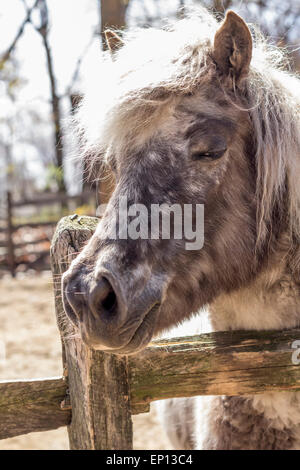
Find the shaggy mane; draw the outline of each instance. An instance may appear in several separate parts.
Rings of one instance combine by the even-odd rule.
[[[216,72],[215,66],[211,58],[213,39],[219,24],[207,10],[202,9],[192,12],[189,18],[179,21],[163,29],[150,28],[126,32],[122,35],[125,45],[117,53],[113,62],[109,53],[103,53],[103,59],[99,65],[99,75],[93,74],[93,84],[89,84],[87,94],[77,115],[78,131],[84,138],[84,154],[91,156],[92,163],[106,154],[109,149],[131,147],[137,138],[162,111],[184,94],[192,93],[208,83]],[[285,199],[289,201],[289,221],[293,237],[300,238],[300,79],[286,71],[288,63],[284,56],[283,51],[267,43],[257,30],[254,37],[253,55],[249,74],[240,90],[236,90],[236,94],[242,96],[251,116],[257,148],[256,156],[258,179],[257,183],[259,240],[263,241],[271,228],[271,219],[275,204],[283,210]]]

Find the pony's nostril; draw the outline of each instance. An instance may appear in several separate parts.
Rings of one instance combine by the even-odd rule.
[[[114,292],[115,291],[110,291],[107,296],[101,303],[101,304],[103,308],[104,309],[110,313],[113,313],[115,310],[116,312],[117,302],[116,296]]]
[[[99,296],[98,300],[99,310],[108,314],[111,316],[117,313],[117,297],[109,281],[104,276],[101,281],[100,289],[99,290]]]

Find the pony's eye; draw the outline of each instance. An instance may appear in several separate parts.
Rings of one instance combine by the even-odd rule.
[[[216,160],[222,157],[226,151],[226,148],[221,150],[202,152],[198,152],[196,151],[192,153],[191,158],[194,160],[198,160],[205,161],[209,162],[210,161]]]

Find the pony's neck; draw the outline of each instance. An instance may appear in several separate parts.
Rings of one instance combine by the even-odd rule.
[[[300,326],[300,287],[291,265],[291,244],[290,239],[287,234],[283,234],[269,256],[266,265],[251,283],[230,293],[222,294],[210,305],[212,327],[216,330],[245,329],[253,329],[258,330],[291,328]]]

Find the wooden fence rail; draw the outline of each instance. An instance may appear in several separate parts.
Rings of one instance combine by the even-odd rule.
[[[241,331],[217,332],[196,336],[156,341],[139,354],[127,357],[120,357],[87,348],[74,333],[62,307],[60,284],[60,277],[92,234],[97,224],[97,219],[85,218],[80,223],[67,217],[59,223],[51,249],[57,321],[62,341],[64,370],[68,372],[64,377],[42,380],[15,382],[0,382],[0,439],[33,431],[52,429],[68,425],[70,449],[132,449],[132,414],[148,411],[151,401],[175,397],[190,397],[198,395],[244,395],[275,391],[291,391],[300,390],[300,367],[292,359],[295,353],[294,342],[300,340],[300,329],[280,331]],[[73,407],[70,411],[68,399]]]
[[[66,394],[66,381],[62,378],[52,378],[52,379],[0,382],[0,439],[3,439],[32,432],[43,431],[54,429],[68,425],[71,419],[71,414],[70,410],[63,410],[61,404]]]
[[[286,331],[258,332],[241,331],[213,333],[191,337],[177,338],[154,342],[144,352],[128,358],[130,402],[130,414],[136,414],[149,411],[150,402],[161,399],[202,395],[243,395],[274,391],[283,391],[300,390],[300,366],[292,364],[293,342],[300,338],[300,329]],[[71,423],[71,410],[62,404],[67,392],[68,384],[64,377],[50,379],[27,381],[0,382],[0,439],[36,431],[51,430]]]
[[[91,195],[88,191],[87,193],[83,193],[79,195],[71,196],[67,194],[63,193],[53,193],[46,197],[42,196],[39,198],[29,199],[18,201],[13,202],[13,207],[15,208],[29,206],[34,206],[36,207],[56,204],[67,203],[70,201],[77,201],[80,199],[82,203],[87,202]]]
[[[6,248],[7,261],[10,272],[14,277],[17,264],[17,260],[16,249],[29,245],[38,243],[41,241],[33,241],[16,244],[14,242],[14,233],[20,229],[25,228],[56,227],[58,220],[48,219],[49,220],[34,222],[27,221],[17,224],[13,222],[13,215],[14,209],[31,206],[39,209],[41,206],[62,205],[67,204],[72,201],[76,201],[81,204],[87,203],[92,197],[91,192],[86,191],[79,195],[71,196],[64,193],[58,193],[54,194],[42,195],[33,199],[29,199],[20,201],[13,201],[12,196],[10,191],[8,191],[6,197],[6,218],[1,220],[5,221],[5,225],[0,227],[0,233],[6,233],[5,241],[0,241],[0,248]],[[44,258],[44,253],[41,253],[41,258]]]

